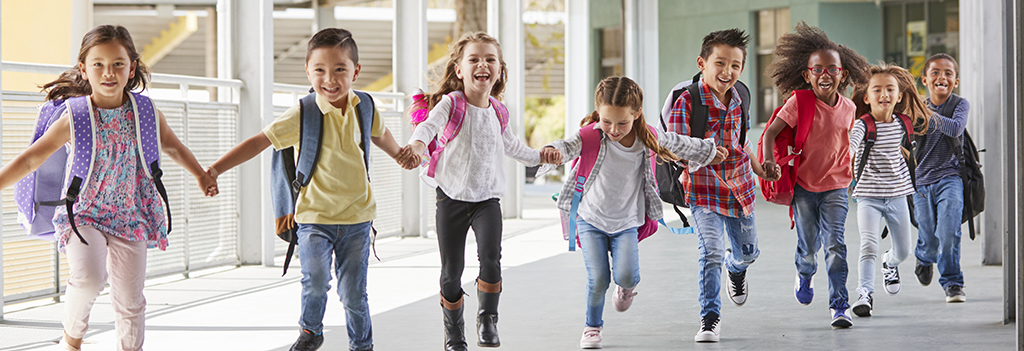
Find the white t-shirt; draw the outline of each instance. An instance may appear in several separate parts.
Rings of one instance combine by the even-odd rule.
[[[481,108],[467,103],[465,115],[459,133],[445,145],[445,149],[441,152],[433,180],[426,176],[426,167],[422,168],[421,177],[427,184],[440,187],[451,199],[469,202],[478,202],[503,196],[506,192],[504,154],[529,166],[537,165],[540,161],[540,152],[527,146],[513,134],[510,127],[502,132],[499,120],[493,107]],[[429,113],[429,117],[415,128],[409,143],[418,140],[427,144],[437,135],[443,132],[451,114],[453,102],[449,96],[440,100]]]
[[[586,222],[608,233],[615,233],[633,227],[638,227],[644,223],[644,211],[641,167],[649,167],[648,160],[644,155],[645,148],[640,140],[635,140],[632,146],[628,148],[615,141],[608,140],[602,147],[608,147],[599,173],[589,175],[593,177],[591,188],[582,199],[578,213]]]
[[[876,131],[876,140],[867,158],[867,162],[852,194],[853,197],[888,198],[904,196],[914,193],[914,191],[906,162],[902,154],[900,145],[904,134],[904,130],[897,116],[891,123],[875,121]],[[853,170],[855,178],[863,154],[865,131],[865,125],[863,121],[858,119],[855,123],[850,135],[851,151],[855,153]]]

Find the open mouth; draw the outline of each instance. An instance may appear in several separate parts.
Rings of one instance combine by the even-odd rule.
[[[933,85],[937,88],[935,89],[948,89],[948,84],[944,83],[936,83]]]
[[[474,80],[481,81],[488,81],[490,77],[490,74],[485,72],[481,72],[483,73],[477,73],[473,75]]]
[[[819,82],[818,85],[819,89],[824,91],[828,91],[829,90],[833,87],[833,83],[831,82]]]
[[[724,79],[720,77],[717,78],[718,82],[719,82],[724,85],[727,85],[732,82],[732,79]]]
[[[323,87],[324,92],[329,93],[336,93],[340,91],[340,87],[330,88]]]

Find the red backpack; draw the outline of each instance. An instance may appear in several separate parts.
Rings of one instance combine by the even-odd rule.
[[[781,168],[781,178],[776,181],[769,181],[759,178],[760,188],[765,199],[770,202],[782,205],[790,206],[791,230],[794,226],[792,205],[794,190],[797,180],[797,172],[802,151],[815,115],[815,97],[812,90],[795,90],[791,98],[796,99],[798,110],[798,121],[796,129],[786,126],[776,137],[773,152],[776,162]],[[757,146],[757,156],[758,162],[764,162],[763,149],[764,134],[762,134]],[[768,122],[769,127],[776,119],[778,114],[782,107],[775,109]]]

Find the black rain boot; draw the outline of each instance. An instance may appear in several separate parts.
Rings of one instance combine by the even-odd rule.
[[[464,300],[461,294],[459,300],[453,303],[446,300],[442,294],[441,301],[443,315],[445,338],[445,351],[467,351],[468,346],[465,337],[465,330],[463,312],[463,304]]]
[[[493,284],[484,282],[483,280],[477,279],[478,295],[479,306],[477,320],[478,346],[483,347],[499,347],[500,344],[497,327],[498,317],[497,310],[501,288],[501,281]]]

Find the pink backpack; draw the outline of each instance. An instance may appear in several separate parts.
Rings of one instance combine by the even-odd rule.
[[[460,131],[466,111],[467,101],[462,91],[455,91],[445,95],[453,100],[453,105],[450,117],[442,133],[438,134],[434,140],[428,143],[425,153],[427,168],[427,175],[432,178],[435,173],[437,162],[447,142],[453,139]],[[429,115],[428,103],[423,92],[418,90],[413,96],[414,103],[409,107],[410,122],[414,129],[419,124],[426,120]],[[509,113],[507,107],[498,100],[492,96],[489,100],[491,106],[495,111],[498,117],[502,134],[507,129],[509,121]]]
[[[573,163],[573,167],[576,168],[574,191],[572,195],[572,204],[569,212],[560,211],[564,238],[569,241],[569,251],[575,251],[576,246],[580,245],[576,223],[577,212],[582,195],[584,185],[592,170],[601,146],[601,131],[593,128],[594,124],[592,123],[581,128],[579,132],[582,140],[581,154]],[[638,240],[641,241],[652,235],[657,231],[659,222],[650,218],[645,215],[645,223],[638,228]],[[652,172],[655,171],[657,155],[651,150],[649,159]],[[652,126],[648,126],[652,133],[658,134]]]

